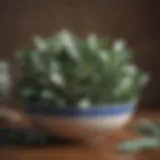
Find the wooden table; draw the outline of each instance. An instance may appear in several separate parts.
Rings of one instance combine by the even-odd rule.
[[[0,150],[0,159],[3,160],[160,160],[160,150],[155,150],[149,151],[142,153],[131,155],[119,153],[116,150],[116,145],[117,145],[119,141],[133,137],[135,137],[134,133],[132,133],[124,129],[120,131],[118,131],[118,132],[111,135],[111,134],[106,135],[106,139],[102,143],[93,145],[86,145],[54,146],[47,146],[39,148],[12,147],[2,148]],[[160,116],[159,118],[160,111],[153,111],[149,110],[149,111],[142,112],[138,112],[134,121],[138,120],[141,118],[148,118],[152,120],[159,121],[160,121]]]

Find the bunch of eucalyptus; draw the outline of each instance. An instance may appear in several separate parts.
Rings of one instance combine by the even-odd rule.
[[[109,39],[103,39],[94,34],[91,34],[84,39],[80,39],[71,32],[66,30],[59,31],[52,36],[48,38],[44,38],[37,36],[34,39],[34,48],[28,49],[24,49],[18,52],[18,55],[21,72],[20,85],[20,92],[21,100],[26,103],[50,104],[49,106],[54,108],[77,107],[82,108],[97,107],[101,105],[112,104],[119,104],[128,103],[136,100],[137,99],[142,88],[146,83],[148,79],[148,76],[137,68],[133,63],[131,50],[127,48],[123,40],[118,40],[111,44],[110,43]]]

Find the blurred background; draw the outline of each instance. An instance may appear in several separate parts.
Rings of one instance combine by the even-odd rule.
[[[79,37],[84,37],[90,33],[94,32],[103,37],[109,36],[113,38],[124,38],[127,42],[134,52],[135,61],[140,68],[150,72],[151,76],[151,80],[149,84],[143,92],[140,104],[141,106],[150,107],[158,106],[160,103],[160,78],[159,69],[160,65],[159,61],[160,59],[159,48],[160,38],[159,40],[160,32],[160,27],[159,14],[160,5],[159,1],[139,0],[80,0],[82,1],[74,0],[10,0],[1,0],[0,3],[0,60],[9,60],[13,66],[11,71],[15,82],[18,76],[18,71],[16,68],[15,53],[19,48],[30,47],[32,46],[32,36],[39,34],[45,37],[63,28],[69,29],[76,33]],[[13,100],[17,100],[15,96]]]

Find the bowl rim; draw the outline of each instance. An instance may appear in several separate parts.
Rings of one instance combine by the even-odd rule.
[[[50,116],[54,116],[71,117],[90,117],[107,116],[114,116],[127,114],[131,113],[135,110],[136,106],[136,103],[131,102],[133,103],[119,104],[94,105],[99,107],[93,107],[93,104],[91,108],[71,108],[73,107],[67,108],[63,108],[53,109],[53,107],[51,111],[46,111],[38,109],[34,110],[34,104],[26,104],[22,106],[25,106],[25,112],[26,112],[30,115],[35,115]],[[27,106],[29,105],[30,107]]]

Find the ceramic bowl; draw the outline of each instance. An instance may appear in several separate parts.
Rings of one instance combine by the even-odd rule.
[[[87,109],[73,108],[60,109],[44,111],[43,108],[45,108],[44,106],[42,107],[39,105],[35,106],[35,104],[25,105],[25,109],[27,113],[30,117],[34,126],[40,130],[46,132],[50,134],[54,134],[60,136],[68,138],[81,139],[86,139],[99,136],[106,134],[106,132],[111,131],[113,131],[123,127],[124,126],[130,121],[135,109],[135,104],[112,105],[96,106]]]

